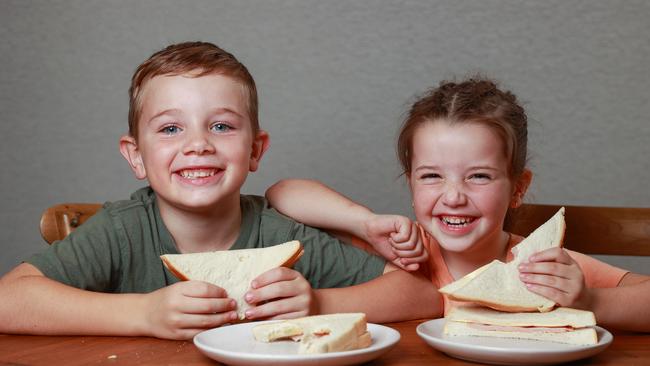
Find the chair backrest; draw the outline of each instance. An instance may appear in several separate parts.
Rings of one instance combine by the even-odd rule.
[[[576,251],[587,254],[624,255],[650,256],[650,208],[599,207],[579,206],[565,206],[565,213],[566,229],[564,247]],[[511,224],[505,228],[508,231],[525,236],[549,219],[562,206],[558,205],[524,204],[518,211]]]
[[[63,239],[77,227],[98,211],[102,206],[101,204],[91,203],[66,203],[51,206],[43,212],[40,222],[40,228],[41,234],[45,241],[50,244],[57,240]]]

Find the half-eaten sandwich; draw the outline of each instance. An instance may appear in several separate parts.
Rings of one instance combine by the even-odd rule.
[[[366,315],[362,313],[339,313],[337,314],[317,315],[257,325],[252,329],[255,340],[263,342],[270,342],[282,340],[300,341],[298,353],[307,354],[345,351],[369,347],[373,341],[367,329]]]
[[[283,266],[290,267],[298,260],[303,253],[303,249],[300,241],[293,241],[282,244],[261,248],[208,252],[181,254],[169,254],[160,256],[164,264],[179,280],[198,280],[208,282],[221,287],[226,290],[228,296],[237,302],[237,312],[240,320],[245,319],[245,311],[250,307],[244,299],[245,293],[249,290],[251,281],[263,273],[271,269]]]
[[[556,342],[580,345],[592,345],[597,343],[597,335],[594,327],[596,323],[594,314],[589,311],[560,307],[546,313],[533,312],[507,313],[483,307],[467,306],[469,307],[456,307],[447,315],[444,330],[445,336],[475,336],[524,339]]]
[[[510,312],[535,311],[545,312],[550,310],[555,306],[555,302],[528,290],[519,277],[518,265],[526,261],[534,253],[554,247],[562,247],[565,230],[564,206],[557,213],[518,244],[512,248],[513,260],[507,263],[495,260],[479,268],[456,281],[441,288],[440,292],[448,296],[451,300],[477,303],[495,309]]]

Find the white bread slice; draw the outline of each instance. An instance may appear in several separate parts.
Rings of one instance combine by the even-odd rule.
[[[516,313],[501,312],[483,307],[471,306],[453,308],[446,318],[445,326],[443,331],[446,336],[475,336],[537,340],[584,345],[592,345],[597,343],[597,335],[594,327],[596,323],[594,314],[589,311],[560,307],[548,312]]]
[[[590,311],[576,309],[565,307],[558,307],[551,311],[543,313],[535,312],[530,312],[512,313],[499,311],[484,307],[474,306],[459,306],[452,309],[446,317],[447,321],[496,325],[500,326],[527,327],[563,327],[568,326],[574,328],[579,328],[590,327],[596,325],[595,315]]]
[[[472,302],[503,311],[512,312],[535,311],[544,312],[549,311],[555,306],[554,302],[528,290],[519,277],[518,264],[527,261],[532,254],[549,248],[562,246],[565,231],[564,212],[564,206],[558,212],[545,223],[539,227],[512,249],[514,259],[507,263],[495,260],[468,274],[462,278],[441,288],[440,292],[448,296],[450,300]]]
[[[444,331],[444,336],[477,336],[482,337],[505,338],[524,339],[529,340],[546,341],[579,345],[593,345],[598,343],[597,334],[594,328],[590,327],[576,329],[558,333],[551,331],[552,328],[546,328],[538,329],[521,327],[521,331],[511,330],[486,330],[474,328],[471,323],[450,321],[445,324]]]
[[[340,313],[311,316],[264,324],[253,327],[252,331],[256,341],[269,342],[291,338],[300,341],[298,353],[306,354],[313,353],[323,353],[344,351],[365,348],[371,345],[372,341],[371,335],[367,330],[367,321],[364,313]]]
[[[250,307],[244,299],[245,293],[249,290],[251,281],[265,271],[282,266],[290,267],[299,259],[303,252],[302,246],[299,241],[292,241],[282,244],[261,248],[208,252],[181,254],[169,254],[160,256],[164,264],[179,280],[198,280],[212,283],[225,289],[229,297],[237,301],[237,312],[240,320],[245,319],[245,311]]]

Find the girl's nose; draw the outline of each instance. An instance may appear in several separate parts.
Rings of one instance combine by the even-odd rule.
[[[213,145],[209,140],[206,133],[200,132],[196,132],[187,134],[187,138],[183,148],[183,154],[194,154],[201,155],[215,152],[215,149]]]
[[[448,206],[453,207],[461,206],[467,204],[467,198],[461,186],[457,184],[452,183],[447,185],[445,191],[443,195],[443,203]]]

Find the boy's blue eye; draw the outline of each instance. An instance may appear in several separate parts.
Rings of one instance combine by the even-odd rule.
[[[227,132],[231,130],[232,128],[232,127],[224,123],[217,123],[212,126],[212,129],[217,132]]]
[[[170,126],[166,126],[161,129],[161,132],[168,135],[172,135],[177,133],[180,132],[180,128],[178,126],[172,125],[168,125]]]

